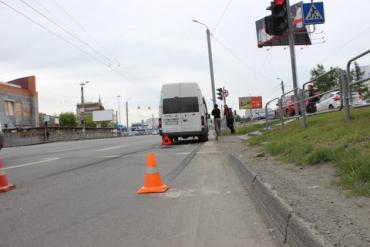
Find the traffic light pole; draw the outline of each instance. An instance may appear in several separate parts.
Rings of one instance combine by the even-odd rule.
[[[211,84],[212,94],[213,108],[216,103],[215,89],[214,76],[213,68],[212,53],[211,46],[210,33],[210,29],[209,31],[208,27],[206,31],[207,35],[208,52],[209,58],[209,64],[210,68]]]
[[[292,21],[291,17],[290,6],[289,0],[286,0],[285,2],[287,10],[288,20],[288,35],[290,52],[291,62],[292,75],[293,79],[294,99],[295,115],[299,115],[298,96],[298,85],[297,70],[296,61],[295,48],[294,33]]]

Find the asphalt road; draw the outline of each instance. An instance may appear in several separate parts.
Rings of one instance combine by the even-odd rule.
[[[0,157],[5,164],[5,171],[9,181],[18,185],[15,190],[0,194],[0,247],[36,247],[98,246],[235,246],[275,246],[270,232],[260,217],[249,198],[248,192],[229,165],[226,157],[212,140],[204,144],[189,141],[167,148],[161,148],[159,136],[139,136],[133,137],[66,142],[4,149],[0,152]],[[143,185],[145,172],[146,154],[149,150],[155,153],[163,180],[170,186],[170,191],[162,194],[139,195],[135,192]]]

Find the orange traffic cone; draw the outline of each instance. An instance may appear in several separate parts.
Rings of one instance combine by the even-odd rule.
[[[9,184],[7,181],[6,175],[3,168],[3,164],[1,160],[0,161],[0,192],[6,192],[15,188],[16,186],[13,184]]]
[[[162,141],[161,145],[167,146],[172,145],[172,141],[171,140],[168,136],[169,135],[165,133],[163,138]]]
[[[168,186],[162,183],[160,174],[157,167],[157,162],[156,162],[154,153],[150,152],[147,155],[147,165],[145,179],[144,186],[140,188],[137,192],[138,194],[147,193],[162,193],[168,190],[169,188]]]

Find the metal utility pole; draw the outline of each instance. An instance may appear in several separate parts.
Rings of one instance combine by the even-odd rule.
[[[85,133],[86,123],[85,114],[84,97],[84,86],[88,83],[90,82],[88,81],[84,82],[86,83],[82,83],[80,84],[81,88],[81,103],[80,114],[80,118],[82,118],[83,124],[83,130],[82,128],[83,133]]]
[[[291,17],[290,6],[289,0],[285,0],[286,4],[288,19],[288,35],[290,52],[291,60],[291,65],[293,81],[294,97],[295,115],[299,115],[298,96],[298,85],[297,70],[296,61],[295,48],[294,33],[292,21]]]
[[[209,61],[210,71],[211,83],[212,97],[213,105],[217,104],[216,103],[215,89],[214,76],[213,66],[212,53],[210,35],[210,31],[207,25],[196,20],[193,20],[193,22],[197,23],[206,27],[207,42],[208,48]]]
[[[120,101],[120,97],[122,96],[118,95],[117,94],[118,104],[118,119],[117,124],[120,124],[121,122],[121,114]]]
[[[128,117],[128,102],[127,100],[125,104],[126,110],[126,122],[127,132],[129,132],[129,129],[128,120],[129,122]]]

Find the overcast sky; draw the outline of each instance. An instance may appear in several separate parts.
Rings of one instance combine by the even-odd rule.
[[[122,121],[125,122],[123,101],[129,100],[130,122],[136,122],[158,114],[160,88],[163,83],[180,82],[198,82],[210,107],[211,103],[211,88],[205,28],[199,24],[193,23],[191,19],[196,19],[208,25],[213,33],[212,44],[214,59],[214,69],[216,88],[223,86],[229,90],[228,104],[234,108],[238,109],[238,96],[263,95],[264,102],[281,94],[280,82],[275,78],[279,77],[284,80],[287,90],[292,89],[289,50],[282,47],[266,48],[257,48],[255,21],[269,14],[265,9],[269,4],[270,0],[130,0],[4,0],[0,0],[0,81],[7,81],[17,78],[32,75],[36,76],[39,95],[39,111],[53,114],[69,111],[75,112],[75,106],[80,100],[80,82],[91,81],[85,88],[85,97],[87,101],[97,101],[100,96],[106,109],[118,109],[117,95],[121,96]],[[349,59],[370,48],[370,1],[366,0],[324,0],[326,23],[318,26],[316,33],[311,36],[314,45],[307,47],[296,47],[299,86],[308,81],[311,69],[320,62],[327,68],[331,66],[339,66],[343,68]],[[52,34],[3,4],[8,4],[54,33]],[[73,35],[73,37],[37,13],[32,8],[36,9]],[[361,66],[370,64],[369,57],[359,61]],[[291,0],[291,4],[298,2]]]

